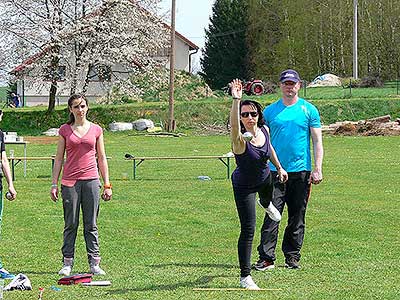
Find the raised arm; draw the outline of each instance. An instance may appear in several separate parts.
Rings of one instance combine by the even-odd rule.
[[[236,79],[230,83],[232,97],[233,97],[232,105],[230,113],[230,121],[231,129],[230,133],[233,153],[238,154],[242,154],[245,150],[246,144],[242,137],[240,129],[240,103],[242,96],[242,85],[240,80]]]

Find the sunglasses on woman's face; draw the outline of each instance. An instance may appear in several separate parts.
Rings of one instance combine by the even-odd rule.
[[[258,116],[258,112],[254,111],[251,112],[243,112],[239,115],[241,115],[241,117],[245,118],[249,117],[250,114],[253,118]]]

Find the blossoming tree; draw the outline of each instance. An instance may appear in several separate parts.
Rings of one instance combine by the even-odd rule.
[[[114,64],[122,66],[123,73],[131,74],[147,72],[151,78],[154,68],[161,63],[153,58],[158,49],[164,48],[168,41],[168,32],[162,21],[156,14],[160,0],[52,0],[3,0],[0,4],[0,40],[2,69],[9,69],[22,62],[21,72],[25,78],[29,78],[39,86],[43,83],[43,77],[50,83],[48,112],[54,110],[58,84],[61,75],[63,80],[63,86],[68,86],[70,93],[86,92],[93,67]],[[121,71],[117,72],[109,70],[114,77],[113,84],[117,84],[133,92],[137,91],[136,87],[128,80],[129,76],[121,76]],[[60,62],[67,67],[60,75]],[[24,61],[27,55],[31,55],[29,59]]]

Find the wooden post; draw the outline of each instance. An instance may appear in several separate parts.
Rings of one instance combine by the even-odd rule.
[[[170,56],[170,75],[169,98],[169,118],[167,126],[167,132],[171,132],[175,131],[176,127],[176,125],[174,117],[174,74],[175,52],[175,7],[176,1],[172,0],[172,5],[171,24],[171,28],[170,43],[171,47]]]
[[[358,2],[357,0],[353,0],[353,49],[353,77],[354,79],[358,79]]]

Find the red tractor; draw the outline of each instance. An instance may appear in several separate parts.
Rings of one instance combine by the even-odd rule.
[[[265,93],[265,89],[264,84],[262,80],[254,79],[253,79],[249,81],[242,81],[243,91],[246,95],[254,95],[259,96]],[[222,89],[229,94],[230,96],[231,94],[231,93],[229,85]]]
[[[254,79],[253,80],[247,81],[242,82],[243,86],[243,92],[248,95],[254,95],[259,96],[263,94],[264,94],[265,90],[262,80]]]

